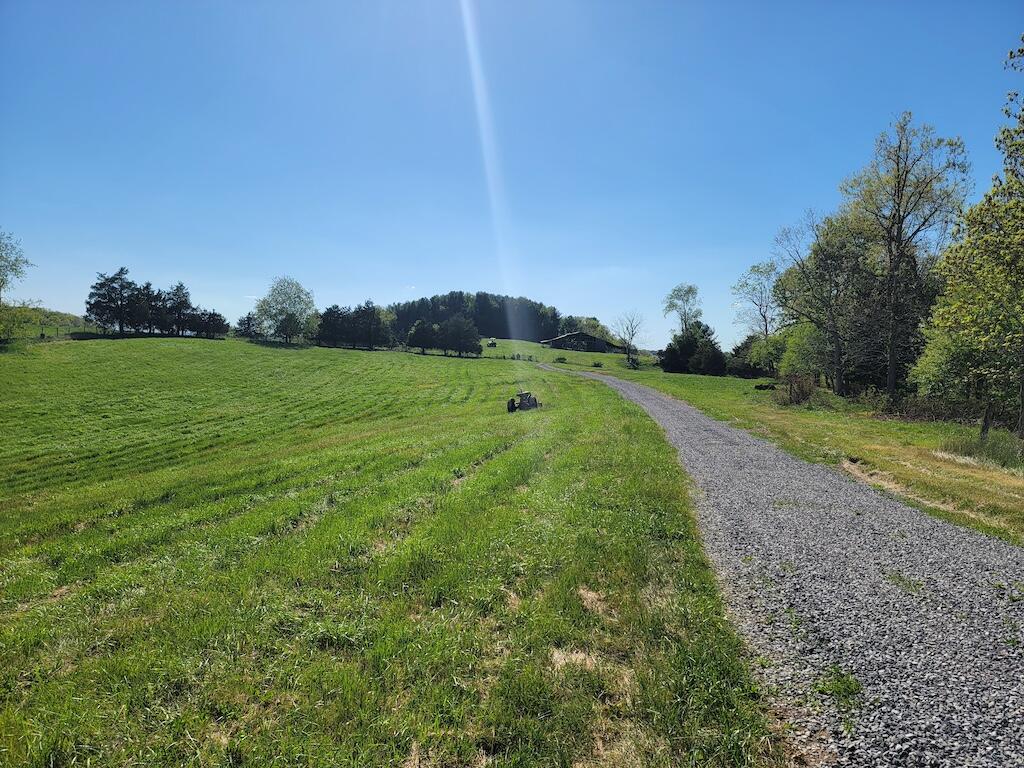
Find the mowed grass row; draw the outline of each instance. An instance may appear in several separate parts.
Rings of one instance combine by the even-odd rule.
[[[395,353],[276,349],[235,342],[160,339],[47,344],[0,356],[0,430],[0,765],[750,765],[774,762],[779,756],[739,642],[727,622],[693,525],[684,477],[655,424],[604,386],[512,361],[451,359]],[[503,401],[520,386],[534,390],[545,404],[539,411],[507,415]]]

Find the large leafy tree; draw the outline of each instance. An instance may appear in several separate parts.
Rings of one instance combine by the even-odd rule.
[[[15,327],[23,322],[23,307],[8,306],[3,303],[4,294],[14,282],[23,278],[28,267],[33,266],[24,255],[20,241],[14,237],[11,233],[0,231],[0,339],[6,339],[13,336]]]
[[[995,142],[1003,155],[1003,174],[994,178],[992,187],[964,218],[961,240],[948,249],[939,266],[946,286],[934,309],[929,353],[918,367],[930,366],[939,375],[957,375],[962,379],[975,379],[988,403],[981,433],[987,435],[996,398],[1015,393],[1018,407],[1017,432],[1024,439],[1024,107],[1018,95],[1011,93],[1004,111],[1011,123],[1001,129]],[[1009,66],[1020,71],[1024,60],[1024,47],[1010,54]]]
[[[21,242],[10,233],[0,230],[0,306],[2,306],[4,292],[8,290],[15,281],[23,278],[28,267],[32,266],[24,254]]]
[[[267,335],[277,335],[278,328],[287,315],[293,315],[300,331],[304,328],[309,317],[315,313],[316,309],[311,293],[293,278],[284,276],[276,278],[265,296],[256,302],[255,313],[261,331]],[[280,327],[292,327],[291,321]]]
[[[911,113],[905,112],[895,121],[891,129],[878,138],[872,160],[863,170],[846,181],[842,187],[851,209],[866,218],[883,248],[879,265],[884,287],[882,294],[882,329],[886,355],[886,390],[891,400],[895,399],[907,366],[917,352],[915,331],[928,310],[929,302],[926,281],[928,269],[946,242],[951,229],[961,212],[969,186],[969,167],[962,139],[938,137],[929,125],[914,125]]]
[[[465,354],[482,354],[479,331],[470,319],[462,315],[455,315],[447,320],[440,326],[439,333],[443,349],[454,351],[460,357]]]
[[[678,318],[681,332],[686,333],[695,322],[699,321],[702,314],[697,286],[690,284],[680,283],[667,294],[663,301],[663,313],[666,317],[671,314],[675,314]]]
[[[776,239],[777,253],[785,268],[774,284],[774,296],[788,325],[807,323],[817,329],[827,348],[828,363],[823,367],[836,394],[845,394],[850,341],[860,315],[870,311],[861,298],[870,292],[870,281],[875,277],[870,268],[870,253],[872,246],[872,234],[869,226],[849,208],[821,220],[809,216],[804,225],[784,229]]]
[[[295,313],[288,312],[278,320],[274,330],[273,335],[284,339],[286,344],[290,344],[293,338],[299,335],[303,328],[303,324]]]

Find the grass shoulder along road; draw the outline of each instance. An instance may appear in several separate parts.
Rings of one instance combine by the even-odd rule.
[[[598,384],[508,360],[460,360],[410,354],[264,347],[233,341],[145,339],[36,344],[0,355],[0,433],[0,765],[184,765],[754,765],[774,762],[779,754],[740,643],[727,621],[695,529],[684,476],[658,428],[636,407]],[[533,389],[545,404],[541,410],[508,415],[504,400],[518,388]]]
[[[945,519],[1024,544],[1024,473],[946,451],[943,446],[972,440],[978,431],[975,426],[942,421],[913,421],[886,417],[855,401],[840,399],[822,391],[808,405],[782,406],[775,402],[771,393],[753,389],[758,380],[665,373],[650,365],[630,371],[621,359],[610,360],[599,369],[594,369],[588,356],[571,352],[563,368],[610,374],[641,383],[686,402],[717,419],[748,430],[809,461],[837,465],[859,479],[893,493],[908,502]],[[562,352],[538,347],[540,359],[549,363]]]

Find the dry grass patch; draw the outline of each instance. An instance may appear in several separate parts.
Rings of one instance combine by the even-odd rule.
[[[608,616],[610,612],[605,599],[600,593],[584,585],[578,587],[577,592],[585,609],[590,612],[606,617]]]

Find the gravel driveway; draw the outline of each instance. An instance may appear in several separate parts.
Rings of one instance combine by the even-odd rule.
[[[646,387],[604,375],[583,373],[610,386],[642,407],[661,425],[699,489],[695,498],[705,549],[718,574],[733,618],[764,666],[763,675],[784,720],[791,722],[794,762],[869,766],[1024,766],[1024,549],[964,528],[948,524],[854,480],[834,468],[806,463],[743,431],[711,419],[690,406]],[[862,687],[860,694],[848,698],[831,692],[851,682],[850,674]]]

